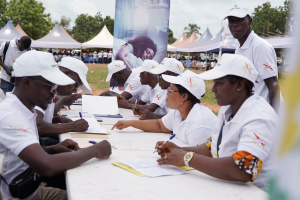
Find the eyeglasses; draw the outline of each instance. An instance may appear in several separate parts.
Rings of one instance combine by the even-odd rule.
[[[169,87],[167,90],[168,94],[178,92],[180,91],[171,90]]]
[[[163,74],[158,74],[157,77],[158,79],[163,80],[162,75]]]
[[[29,79],[40,83],[49,87],[50,87],[50,92],[52,93],[56,90],[57,90],[58,85],[56,84],[51,84],[44,82],[40,80],[29,77],[26,77]]]

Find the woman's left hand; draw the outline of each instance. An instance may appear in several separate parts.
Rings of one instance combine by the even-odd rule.
[[[166,164],[168,164],[176,166],[185,166],[184,161],[184,156],[187,152],[181,149],[175,148],[170,152],[171,153],[166,154],[159,159],[157,161],[159,165]]]

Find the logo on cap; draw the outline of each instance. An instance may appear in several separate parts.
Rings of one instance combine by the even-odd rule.
[[[152,66],[152,69],[156,68],[156,66]]]
[[[195,84],[195,79],[194,81],[191,77],[188,81],[187,79],[187,87],[192,88]]]
[[[116,68],[121,68],[121,66],[119,65],[115,65]]]
[[[274,70],[271,65],[270,66],[268,62],[267,64],[263,64],[265,70],[268,72],[274,71]]]
[[[244,69],[246,73],[251,75],[253,68],[249,65],[251,64],[245,63]]]
[[[237,5],[236,3],[233,8],[229,9],[231,10],[236,9],[240,9]]]
[[[134,86],[130,84],[129,87],[130,90],[133,90],[134,88]]]
[[[262,138],[265,137],[261,134],[258,134],[254,133],[253,141],[257,146],[265,148],[264,147],[266,146],[266,141]]]
[[[156,94],[155,97],[156,100],[160,100],[161,99],[161,95],[160,94]]]
[[[175,68],[179,71],[181,71],[181,68],[179,64],[177,64],[177,68]]]

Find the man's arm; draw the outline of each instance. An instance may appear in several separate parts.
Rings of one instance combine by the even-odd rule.
[[[65,96],[60,96],[58,101],[55,103],[54,114],[54,115],[57,114],[60,109],[64,106],[69,106],[73,104],[76,100],[82,97],[82,94],[71,94],[73,95]]]
[[[278,112],[280,104],[280,93],[279,86],[278,82],[277,77],[269,77],[271,78],[264,79],[264,81],[269,91],[269,100],[270,104],[274,109],[277,113]]]
[[[102,92],[99,96],[118,96],[121,95],[117,93],[112,91],[106,91]],[[123,91],[125,92],[122,92],[121,96],[125,98],[127,100],[129,100],[132,96],[129,92]]]
[[[44,137],[54,136],[58,135],[62,133],[73,132],[80,132],[84,131],[88,129],[88,122],[87,122],[83,119],[77,120],[69,123],[55,124],[50,123],[43,121],[43,113],[37,110],[36,109],[37,116],[36,120],[39,136]]]

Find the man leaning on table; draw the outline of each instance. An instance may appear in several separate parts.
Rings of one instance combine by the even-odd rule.
[[[250,60],[254,65],[259,74],[254,84],[254,92],[260,96],[262,96],[278,113],[279,107],[279,98],[280,94],[278,80],[277,75],[278,77],[277,60],[276,53],[273,47],[266,41],[258,36],[251,28],[252,20],[250,10],[245,7],[235,4],[234,7],[229,10],[227,15],[224,19],[228,18],[229,28],[234,38],[238,40],[240,45],[236,50],[235,53],[236,54],[244,56]]]
[[[47,140],[46,145],[55,143],[55,139],[58,143],[58,139],[57,135],[62,133],[69,132],[81,132],[87,130],[89,125],[85,119],[81,119],[74,121],[66,117],[62,116],[54,116],[59,111],[61,107],[65,105],[69,105],[79,98],[81,98],[81,94],[77,94],[77,89],[81,88],[85,93],[91,93],[92,91],[86,79],[88,68],[83,62],[77,59],[70,57],[62,58],[59,68],[62,72],[74,81],[74,84],[66,85],[62,86],[58,86],[57,93],[62,96],[56,103],[54,99],[49,105],[46,110],[37,106],[35,108],[37,115],[37,125],[40,137],[50,137],[54,139],[54,141],[50,139]]]
[[[15,89],[12,93],[8,93],[6,98],[0,105],[0,153],[5,155],[3,177],[9,185],[13,179],[30,167],[43,177],[52,177],[67,170],[77,166],[92,158],[97,158],[101,159],[110,157],[111,151],[111,146],[106,140],[87,148],[79,149],[78,145],[72,140],[66,140],[56,145],[42,148],[39,142],[39,138],[35,121],[36,114],[33,107],[37,106],[46,109],[48,105],[53,100],[58,85],[65,85],[74,84],[74,81],[60,71],[51,54],[45,52],[31,51],[25,53],[18,58],[14,64]],[[66,192],[59,189],[44,187],[40,186],[31,194],[24,199],[67,199]],[[7,184],[2,181],[0,182],[2,199],[19,199],[13,197]]]

